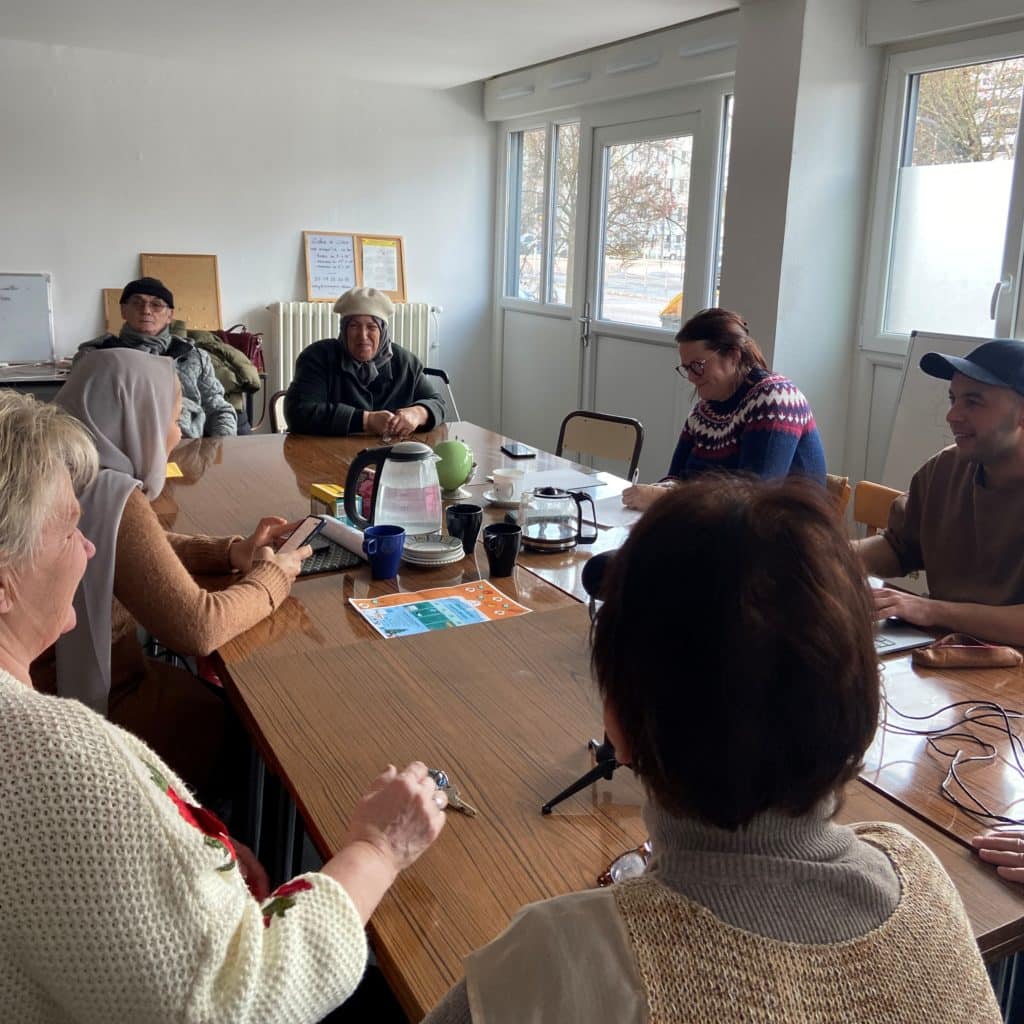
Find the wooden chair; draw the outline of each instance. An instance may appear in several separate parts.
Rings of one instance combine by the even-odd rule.
[[[831,474],[826,474],[826,488],[830,497],[834,502],[838,519],[843,520],[852,492],[848,477]]]
[[[269,413],[271,429],[272,433],[280,433],[287,432],[287,423],[284,412],[284,400],[288,390],[279,390],[272,395],[269,401]]]
[[[857,485],[854,494],[853,517],[855,522],[866,526],[866,536],[871,536],[887,526],[890,509],[893,503],[901,494],[899,490],[865,480],[861,480]]]
[[[583,410],[577,410],[567,415],[562,421],[554,454],[561,456],[564,449],[583,454],[625,461],[628,465],[626,476],[631,481],[636,470],[641,452],[644,438],[644,426],[636,419]]]

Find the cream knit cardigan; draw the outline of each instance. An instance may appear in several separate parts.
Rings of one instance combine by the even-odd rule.
[[[340,884],[317,872],[299,877],[260,905],[246,889],[229,844],[214,838],[204,812],[196,810],[183,783],[142,743],[77,702],[38,694],[0,669],[0,1019],[18,1024],[206,1022],[280,1024],[317,1021],[352,992],[362,975],[368,950],[357,910]]]

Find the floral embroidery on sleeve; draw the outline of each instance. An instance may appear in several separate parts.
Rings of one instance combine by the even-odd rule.
[[[186,803],[174,790],[160,771],[153,765],[148,762],[144,762],[149,770],[152,780],[173,802],[184,820],[204,834],[204,845],[223,849],[229,859],[215,870],[224,872],[230,871],[236,868],[236,852],[226,827],[215,814],[203,807]]]
[[[295,897],[297,893],[312,890],[313,886],[310,882],[304,879],[296,879],[277,887],[263,905],[262,910],[264,927],[269,927],[273,917],[284,917],[286,911],[295,905],[297,901]]]

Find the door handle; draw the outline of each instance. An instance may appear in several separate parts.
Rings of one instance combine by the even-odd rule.
[[[584,309],[582,315],[578,317],[578,321],[581,325],[580,342],[583,348],[588,348],[590,341],[590,330],[592,322],[592,318],[590,314],[590,301],[584,302]]]
[[[993,289],[990,301],[990,319],[995,320],[997,316],[997,310],[999,298],[1002,291],[1011,287],[1013,279],[1010,275],[997,281]]]

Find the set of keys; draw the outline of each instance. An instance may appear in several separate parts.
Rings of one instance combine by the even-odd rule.
[[[476,816],[478,812],[474,807],[462,799],[458,789],[452,784],[447,774],[444,770],[428,768],[428,773],[435,783],[438,790],[444,791],[447,797],[448,807],[468,816]]]

